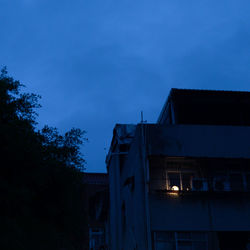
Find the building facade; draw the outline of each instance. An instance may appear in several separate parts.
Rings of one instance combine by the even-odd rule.
[[[104,173],[83,173],[83,181],[85,193],[85,209],[87,214],[88,222],[88,246],[86,246],[86,249],[93,250],[104,250],[108,249],[108,227],[107,223],[108,209],[108,175]]]
[[[191,90],[172,89],[156,124],[116,125],[109,153],[106,160],[109,177],[110,200],[109,219],[109,244],[111,250],[131,250],[135,249],[152,250],[250,250],[250,93],[246,92]]]

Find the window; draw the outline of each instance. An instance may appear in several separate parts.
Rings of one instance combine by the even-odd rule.
[[[194,175],[194,173],[186,172],[167,172],[167,189],[170,190],[180,190],[187,191],[191,190],[191,185],[192,179]],[[178,187],[178,189],[174,189],[177,187]]]
[[[213,189],[216,191],[250,191],[250,174],[248,173],[232,171],[227,174],[217,174],[217,175],[213,177]]]
[[[193,177],[193,174],[189,173],[182,173],[181,176],[182,186],[182,190],[191,190],[191,181]]]
[[[176,250],[175,233],[173,232],[155,232],[155,241],[154,239],[155,245],[155,250]]]
[[[229,173],[229,178],[231,190],[234,191],[239,191],[244,190],[244,188],[243,175],[240,173],[231,173],[230,175]]]
[[[232,190],[230,188],[230,182],[228,180],[228,176],[225,174],[219,174],[215,176],[214,175],[213,182],[213,189],[216,191],[228,191]]]
[[[181,178],[180,173],[168,173],[168,189],[170,190],[174,187],[179,187],[177,188],[181,189]]]
[[[207,233],[205,232],[155,232],[154,235],[155,250],[207,250],[208,248],[208,240]]]
[[[89,231],[89,245],[90,249],[95,249],[93,250],[99,249],[99,247],[105,244],[104,234],[104,230],[101,228],[90,228]]]

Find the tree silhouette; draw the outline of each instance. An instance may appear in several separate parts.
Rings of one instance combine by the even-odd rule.
[[[0,75],[0,154],[1,158],[0,169],[0,203],[2,212],[0,216],[0,248],[5,250],[12,249],[51,249],[55,250],[70,249],[85,249],[86,235],[86,218],[84,208],[84,202],[82,180],[82,172],[85,162],[80,151],[80,145],[87,139],[83,137],[86,132],[74,128],[62,135],[59,134],[57,129],[46,126],[41,130],[36,130],[36,120],[37,114],[36,109],[40,107],[39,102],[40,96],[35,94],[21,93],[22,84],[8,75],[6,68],[3,68]]]

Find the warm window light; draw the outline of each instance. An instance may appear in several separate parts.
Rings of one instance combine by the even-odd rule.
[[[179,187],[177,186],[172,186],[171,189],[173,191],[179,191]]]

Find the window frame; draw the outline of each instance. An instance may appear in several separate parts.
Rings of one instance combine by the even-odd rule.
[[[154,234],[154,250],[157,250],[157,242],[172,242],[174,244],[175,248],[175,250],[179,250],[180,248],[179,243],[182,242],[190,242],[192,250],[194,250],[194,243],[197,242],[201,242],[205,243],[206,247],[207,248],[202,250],[208,250],[208,232],[206,231],[175,231],[177,232],[169,231],[165,231],[163,232],[169,233],[173,233],[173,239],[170,240],[166,239],[165,241],[163,240],[157,240],[157,233],[162,232],[164,231],[155,231]],[[199,239],[194,239],[193,234],[195,234],[196,233],[203,233],[204,235],[204,239],[202,240],[203,239],[197,240]],[[190,235],[190,239],[180,238],[177,235],[181,233],[189,233]]]
[[[221,172],[221,171],[214,174],[213,178],[212,176],[213,184],[213,190],[216,191],[217,191],[214,186],[214,182],[221,177],[222,179],[223,177],[225,178],[224,181],[226,183],[229,185],[229,189],[228,190],[224,190],[222,191],[239,192],[250,192],[250,191],[248,188],[249,185],[250,187],[250,182],[248,185],[247,179],[247,175],[250,175],[250,171],[238,170],[240,171],[234,170],[230,170],[230,169],[224,172]],[[233,190],[230,178],[231,177],[229,176],[234,174],[241,175],[242,179],[243,188],[238,190]]]
[[[170,174],[178,174],[179,176],[179,180],[180,184],[179,191],[191,191],[192,189],[192,179],[197,176],[197,172],[193,170],[166,170],[166,188],[168,191],[172,191],[171,186],[169,175]],[[188,190],[183,188],[183,175],[185,174],[190,174],[190,189]]]

